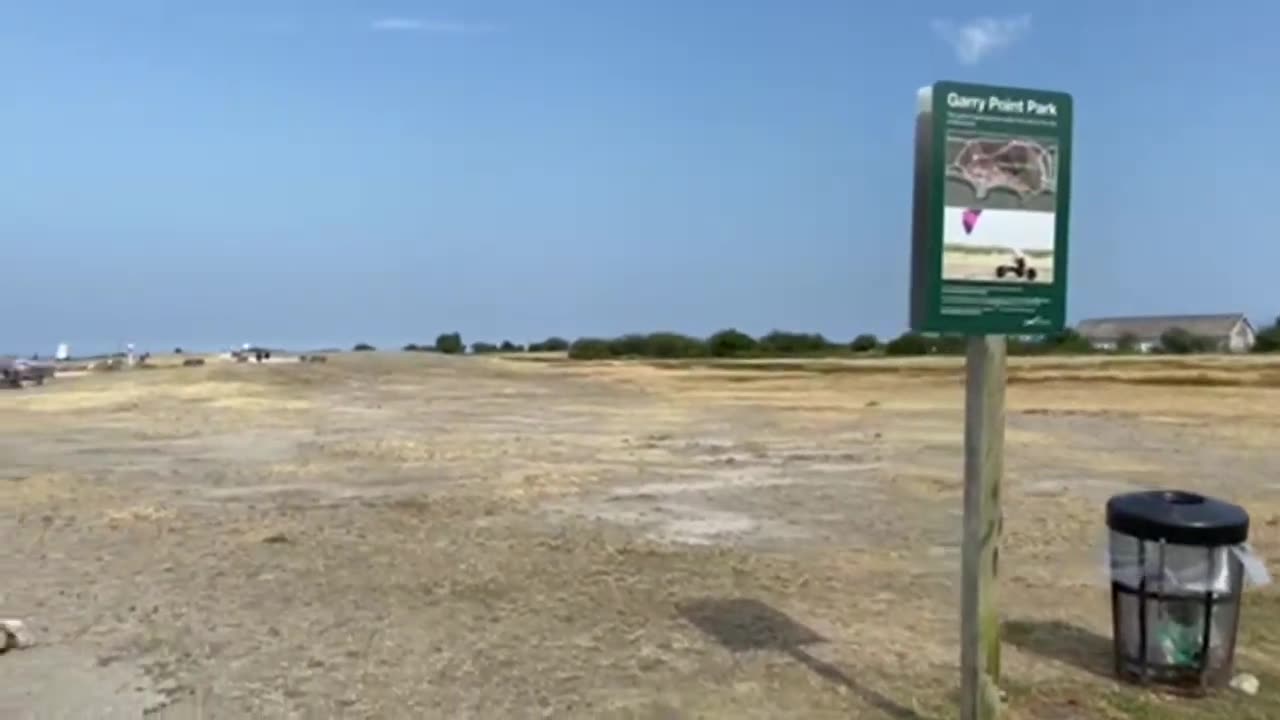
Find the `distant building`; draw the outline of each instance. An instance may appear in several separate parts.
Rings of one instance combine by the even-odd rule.
[[[1128,337],[1134,341],[1136,351],[1149,352],[1160,348],[1162,334],[1172,329],[1179,328],[1193,335],[1211,339],[1216,342],[1220,351],[1233,352],[1247,352],[1252,349],[1256,338],[1255,330],[1243,313],[1232,314],[1101,318],[1085,320],[1078,324],[1077,331],[1099,350],[1116,350],[1122,339]]]

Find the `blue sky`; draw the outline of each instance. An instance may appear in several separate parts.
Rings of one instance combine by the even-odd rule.
[[[8,302],[0,350],[49,352],[59,340],[85,351],[120,347],[221,347],[242,342],[305,346],[423,342],[454,328],[468,341],[591,335],[662,329],[704,333],[720,328],[813,330],[844,339],[864,330],[894,335],[906,326],[913,111],[917,88],[943,78],[1071,91],[1077,110],[1069,312],[1073,319],[1099,314],[1243,311],[1264,322],[1280,312],[1276,178],[1280,7],[1264,2],[870,3],[830,0],[560,0],[470,0],[466,2],[278,0],[45,2],[0,7],[0,131],[6,139],[0,186],[0,273]]]

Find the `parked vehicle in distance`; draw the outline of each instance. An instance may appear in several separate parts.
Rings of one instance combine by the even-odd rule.
[[[55,375],[56,367],[52,362],[46,362],[8,357],[2,357],[0,361],[0,381],[5,386],[15,388],[21,388],[24,382],[31,382],[37,385],[43,385],[45,381]]]

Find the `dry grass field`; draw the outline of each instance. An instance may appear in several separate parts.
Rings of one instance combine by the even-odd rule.
[[[552,356],[517,359],[365,353],[333,356],[328,364],[209,365],[90,374],[0,396],[0,616],[27,619],[43,645],[0,656],[0,717],[281,718],[950,718],[955,716],[963,393],[958,359],[574,364]],[[1263,556],[1280,557],[1280,363],[1253,359],[1015,359],[1010,380],[1001,586],[1008,716],[1014,720],[1280,718],[1280,592],[1253,590],[1244,611],[1238,666],[1263,681],[1260,695],[1177,701],[1119,685],[1110,679],[1108,597],[1098,558],[1106,497],[1128,489],[1171,486],[1210,493],[1244,504],[1254,519],[1252,538]]]

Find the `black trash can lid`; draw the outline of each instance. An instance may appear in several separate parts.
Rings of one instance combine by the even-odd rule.
[[[1249,517],[1245,510],[1239,506],[1193,493],[1177,491],[1146,491],[1114,496],[1107,502],[1107,524],[1110,529],[1142,539],[1197,546],[1222,546],[1243,543],[1248,537]]]

